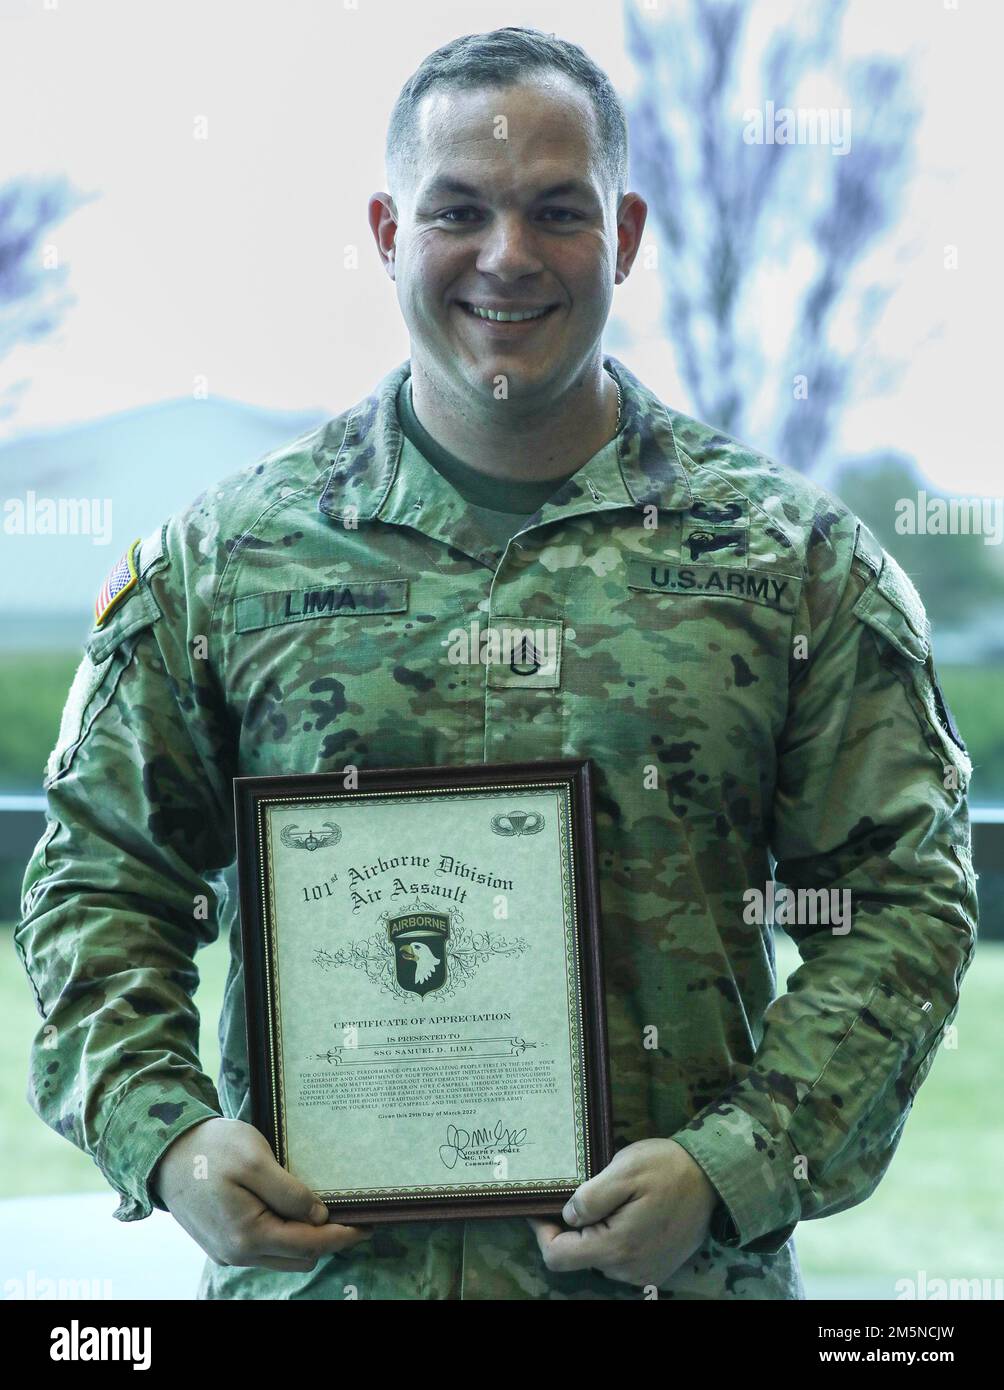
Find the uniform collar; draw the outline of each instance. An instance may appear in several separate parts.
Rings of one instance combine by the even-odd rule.
[[[411,371],[409,359],[388,372],[372,393],[352,409],[344,429],[337,420],[329,422],[314,453],[319,470],[331,463],[318,505],[324,514],[346,525],[377,519],[385,523],[406,525],[441,540],[494,568],[500,554],[457,492],[408,441],[401,430],[396,409],[397,391]],[[529,530],[564,518],[616,508],[656,506],[660,510],[686,510],[694,500],[666,406],[617,359],[606,355],[602,361],[620,385],[622,398],[621,430],[574,474],[520,529]]]

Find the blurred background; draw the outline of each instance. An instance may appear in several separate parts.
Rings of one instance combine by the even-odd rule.
[[[359,0],[146,0],[0,0],[0,940],[11,941],[25,863],[44,825],[41,776],[104,577],[126,549],[212,482],[354,403],[410,351],[396,301],[365,224],[368,196],[382,187],[385,124],[400,87],[427,52],[459,34],[523,23],[580,43],[608,72],[630,112],[632,186],[650,205],[645,241],[629,280],[617,290],[603,345],[672,406],[716,425],[821,482],[860,515],[913,578],[928,608],[941,680],[975,765],[971,799],[983,931],[956,1021],[920,1093],[887,1178],[866,1204],[796,1231],[809,1297],[898,1298],[904,1281],[995,1280],[981,1295],[1002,1297],[1004,1215],[996,1179],[1004,1154],[997,1017],[1004,984],[1004,504],[999,442],[985,421],[999,398],[998,130],[989,108],[1004,25],[996,0],[599,0],[590,4]],[[7,1297],[30,1297],[45,1279],[77,1281],[118,1297],[192,1297],[202,1254],[166,1213],[129,1226],[110,1220],[116,1201],[91,1161],[42,1125],[25,1102],[28,1045],[38,1023],[30,988],[10,943],[0,950],[0,1279]],[[225,941],[199,954],[205,1070],[218,1073],[215,1027],[226,969]],[[958,501],[975,502],[966,531],[935,529]],[[779,990],[798,958],[778,931]]]

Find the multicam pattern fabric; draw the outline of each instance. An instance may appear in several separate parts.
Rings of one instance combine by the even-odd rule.
[[[410,363],[392,369],[370,396],[323,427],[214,486],[140,545],[138,585],[90,636],[45,773],[49,824],[27,867],[17,943],[44,1018],[31,1054],[30,1101],[48,1124],[91,1155],[120,1196],[122,1221],[150,1214],[149,1172],[175,1136],[210,1115],[250,1118],[239,929],[220,876],[235,858],[231,779],[237,775],[589,756],[594,762],[615,1143],[674,1136],[705,1170],[726,1203],[729,1219],[662,1288],[662,1299],[803,1298],[792,1234],[797,1222],[840,1211],[867,1198],[888,1169],[914,1098],[956,1008],[978,921],[965,796],[972,768],[938,691],[925,614],[911,582],[844,505],[808,480],[663,405],[620,361],[604,358],[624,397],[622,430],[543,505],[500,553],[451,487],[402,436],[393,401]],[[551,1274],[524,1219],[400,1224],[303,1275],[206,1264],[199,1298],[641,1299],[645,1292],[598,1273]],[[803,960],[778,997],[770,925],[750,923],[744,893],[770,881],[772,854],[781,885],[851,891],[852,930],[789,925]],[[450,661],[451,633],[508,622],[561,634],[555,661],[545,668]],[[224,1064],[216,1086],[199,1065],[195,950],[227,931],[232,960],[220,1029]]]

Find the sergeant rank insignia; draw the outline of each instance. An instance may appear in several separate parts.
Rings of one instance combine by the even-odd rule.
[[[140,544],[141,538],[137,538],[107,576],[95,603],[95,626],[100,626],[117,603],[134,588],[138,580],[135,558],[137,548]]]

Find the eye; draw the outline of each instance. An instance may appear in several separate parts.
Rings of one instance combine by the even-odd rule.
[[[446,220],[453,221],[453,214],[476,213],[477,210],[470,206],[446,209],[437,214],[439,220]],[[454,222],[455,225],[460,225],[460,222]]]
[[[574,210],[565,208],[547,208],[542,211],[545,213],[554,213],[561,217],[566,217],[575,220],[581,220],[582,214]]]

